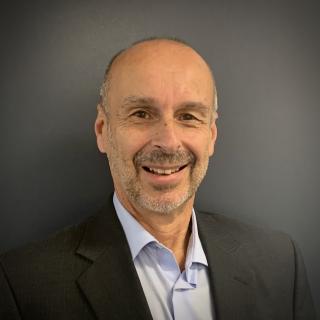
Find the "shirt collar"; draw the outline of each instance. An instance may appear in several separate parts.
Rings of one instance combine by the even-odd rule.
[[[186,269],[190,267],[192,263],[200,263],[206,266],[208,266],[207,260],[204,251],[199,237],[197,225],[196,216],[194,209],[192,209],[192,231],[189,242],[187,251],[186,264]]]
[[[129,246],[131,253],[133,261],[143,248],[150,243],[159,243],[159,241],[155,238],[146,230],[142,226],[123,206],[117,196],[114,192],[113,201],[114,205],[117,215],[124,230]],[[189,269],[193,263],[200,263],[206,266],[208,266],[207,260],[204,252],[199,238],[197,225],[195,212],[193,208],[192,213],[192,233],[190,237],[187,253],[186,262],[186,269]]]
[[[133,261],[141,250],[148,244],[152,242],[158,242],[149,232],[145,230],[142,226],[123,206],[117,196],[114,192],[113,201],[114,205],[117,215],[124,230],[129,246],[131,253]]]

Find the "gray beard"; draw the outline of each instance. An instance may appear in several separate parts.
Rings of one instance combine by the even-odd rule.
[[[193,197],[197,190],[206,173],[208,165],[201,171],[201,175],[197,175],[191,179],[192,173],[193,168],[191,168],[190,179],[191,180],[190,185],[188,189],[178,201],[172,202],[172,200],[166,200],[164,195],[162,194],[159,198],[155,197],[151,197],[147,194],[143,194],[141,188],[137,186],[136,179],[132,179],[124,185],[123,181],[123,186],[126,185],[126,193],[129,199],[140,207],[163,215],[168,215],[172,213],[183,206],[189,199]],[[174,185],[169,185],[165,186],[155,186],[154,190],[161,192],[169,191],[173,190],[178,186]]]
[[[134,157],[133,161],[135,168],[135,175],[125,172],[118,167],[116,159],[109,157],[109,163],[111,172],[117,172],[118,177],[120,177],[120,182],[123,189],[130,202],[134,203],[141,208],[164,215],[169,215],[181,207],[194,195],[205,175],[208,166],[208,162],[202,167],[196,168],[196,158],[190,151],[177,151],[171,154],[160,149],[156,149],[145,155],[142,149]],[[179,199],[174,202],[170,199],[165,199],[165,192],[174,190],[178,185],[154,186],[154,190],[162,193],[158,196],[160,197],[150,196],[141,190],[141,185],[137,182],[139,178],[139,170],[143,170],[141,165],[145,162],[149,164],[166,164],[175,165],[188,164],[190,167],[190,183],[189,187]]]

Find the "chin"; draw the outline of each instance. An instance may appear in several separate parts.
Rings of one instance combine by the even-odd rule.
[[[172,195],[168,194],[155,196],[154,197],[150,196],[140,195],[135,199],[139,207],[154,212],[165,215],[168,215],[176,211],[180,208],[184,207],[184,206],[193,195],[193,194],[187,192],[183,194],[178,194]]]

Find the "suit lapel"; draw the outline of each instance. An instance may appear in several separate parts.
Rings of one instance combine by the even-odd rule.
[[[250,267],[246,258],[239,254],[240,243],[235,240],[225,222],[223,222],[217,216],[209,214],[201,214],[197,213],[197,219],[199,230],[199,235],[208,260],[212,294],[213,298],[213,303],[217,320],[251,320],[256,319],[254,303],[254,274]]]
[[[83,238],[77,250],[78,254],[92,262],[91,266],[81,275],[77,281],[80,289],[86,298],[98,319],[152,319],[150,311],[131,257],[130,250],[124,233],[115,212],[112,202],[110,200],[108,205],[99,215],[95,216],[89,221]]]

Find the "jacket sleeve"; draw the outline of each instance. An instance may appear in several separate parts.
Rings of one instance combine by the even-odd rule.
[[[1,265],[1,260],[0,262],[0,319],[7,320],[21,320],[21,319],[14,295],[10,287],[10,285],[8,281],[4,271]]]
[[[293,243],[294,250],[295,256],[295,275],[294,298],[294,308],[293,312],[294,316],[294,320],[316,320],[316,314],[313,302],[309,285],[304,264],[301,253],[299,249],[295,243]]]

